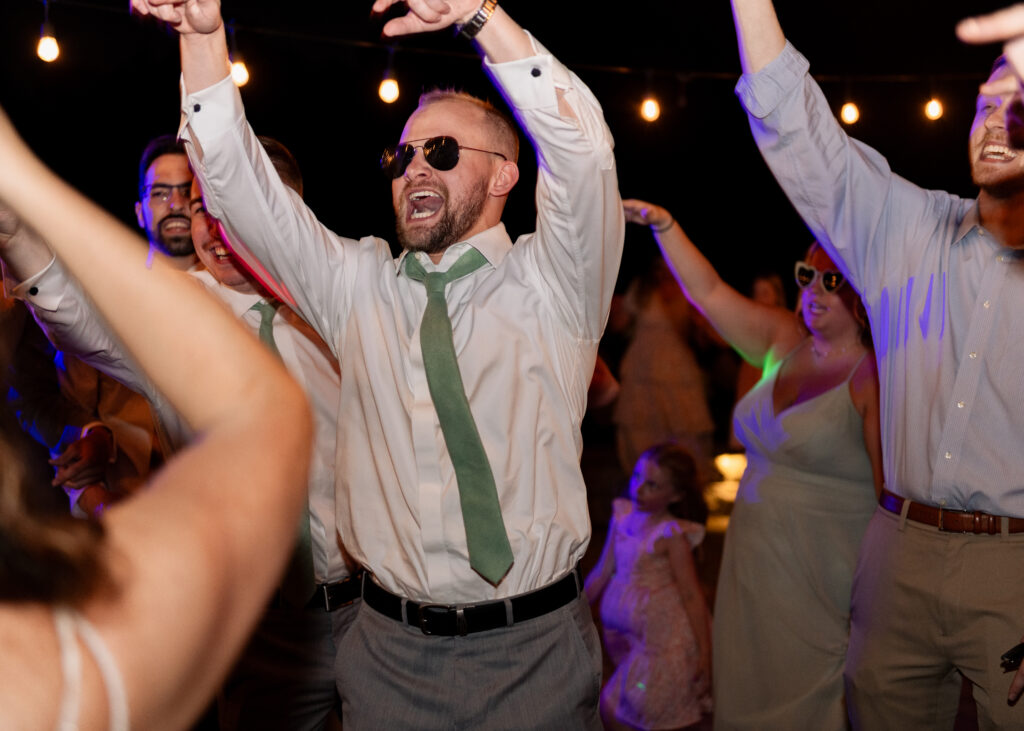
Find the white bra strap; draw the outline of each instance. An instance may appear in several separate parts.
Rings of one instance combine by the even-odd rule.
[[[84,643],[92,653],[103,678],[107,694],[110,731],[129,731],[129,718],[127,700],[122,677],[113,656],[99,634],[88,621],[79,615],[75,615],[77,629]]]
[[[56,727],[56,731],[77,731],[81,689],[82,664],[80,651],[75,637],[73,619],[68,609],[64,607],[56,607],[53,614],[60,652],[60,662],[62,678],[62,687]]]

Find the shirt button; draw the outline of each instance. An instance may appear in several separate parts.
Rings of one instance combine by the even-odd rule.
[[[961,400],[957,402],[957,406],[959,409],[963,409],[965,406],[965,402]]]
[[[969,353],[969,358],[974,359],[978,358],[977,357],[977,353],[972,351],[973,352]]]
[[[983,307],[986,309],[989,309],[990,307],[990,302],[991,301],[987,300],[983,303]]]
[[[28,291],[29,295],[34,296],[38,294],[38,287],[34,286],[31,286]]]
[[[945,452],[944,456],[946,460],[950,460],[952,459],[952,455],[949,451]]]
[[[540,77],[542,73],[541,69],[538,67],[533,67],[531,70],[531,75],[536,78],[536,77]]]
[[[193,105],[193,110],[196,114],[197,113],[201,111],[201,104],[197,103]]]

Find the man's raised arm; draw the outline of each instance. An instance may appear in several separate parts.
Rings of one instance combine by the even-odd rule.
[[[785,38],[771,0],[733,0],[732,5],[743,71],[748,74],[760,71],[781,52],[785,44]]]

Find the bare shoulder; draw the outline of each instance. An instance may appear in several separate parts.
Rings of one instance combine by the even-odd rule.
[[[872,402],[877,404],[878,398],[878,384],[877,369],[874,352],[869,349],[850,378],[850,393],[853,404],[863,413],[865,407]]]
[[[52,728],[56,726],[57,701],[61,692],[61,667],[60,652],[51,608],[40,604],[4,605],[0,609],[0,647],[4,648],[0,656],[0,728],[11,729]]]

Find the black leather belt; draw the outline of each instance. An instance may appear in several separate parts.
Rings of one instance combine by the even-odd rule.
[[[362,580],[364,571],[360,569],[341,581],[324,584],[318,584],[314,595],[306,605],[306,609],[322,609],[329,612],[350,604],[360,597]]]
[[[365,604],[376,611],[396,621],[403,621],[429,635],[460,636],[509,626],[541,616],[566,605],[580,596],[583,584],[578,566],[560,580],[535,591],[510,598],[478,604],[429,604],[407,600],[386,590],[374,581],[368,571],[364,576],[362,597]],[[406,609],[403,616],[403,602]]]

